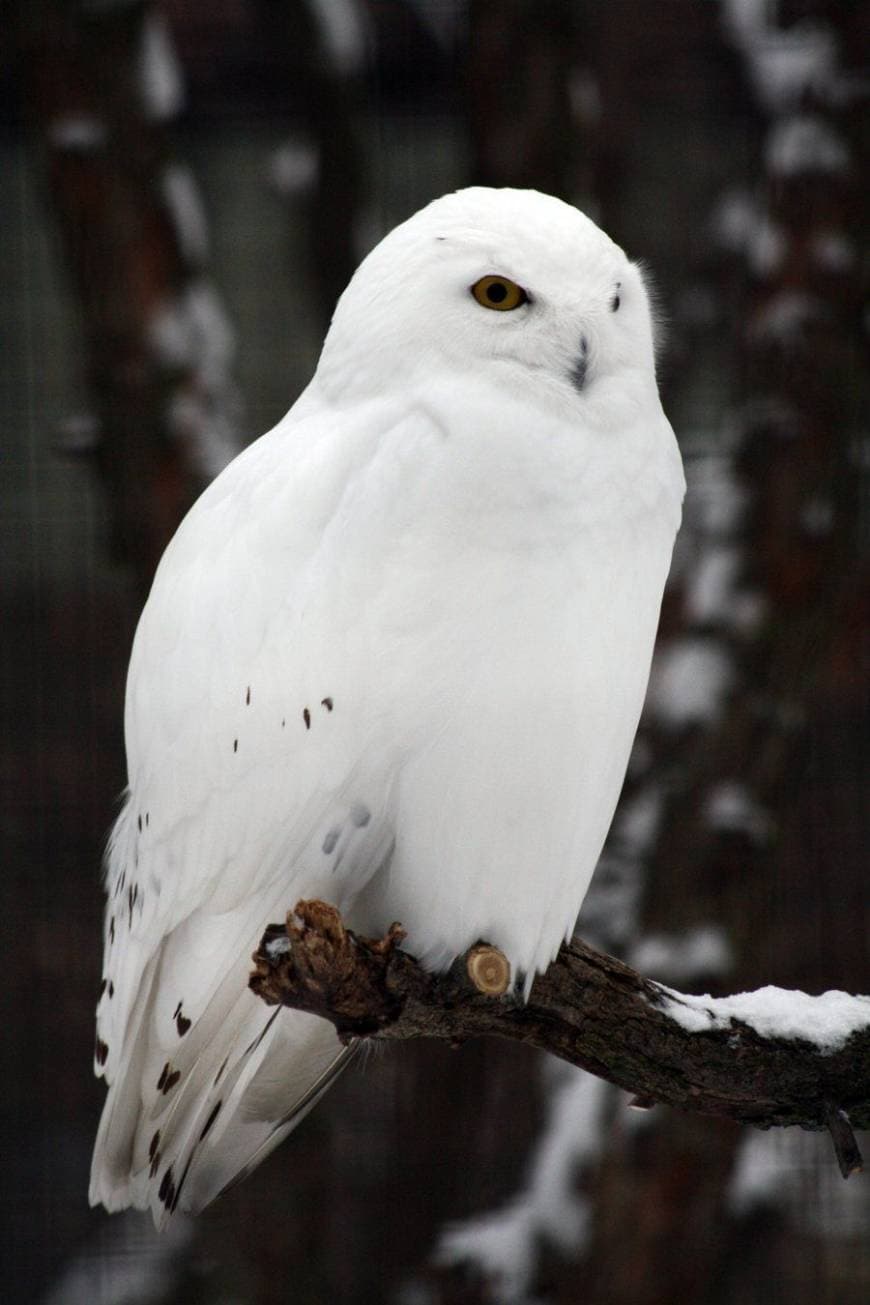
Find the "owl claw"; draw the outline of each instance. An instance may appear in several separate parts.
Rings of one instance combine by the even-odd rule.
[[[390,960],[406,932],[395,922],[382,939],[364,939],[347,929],[337,908],[317,899],[298,902],[283,926],[269,926],[253,959],[256,968],[248,983],[252,990],[270,1005],[281,1004],[315,1013],[331,1020],[342,1040],[372,1033],[396,1018],[402,1002],[388,989],[386,978]],[[282,936],[289,941],[286,947],[275,946]]]

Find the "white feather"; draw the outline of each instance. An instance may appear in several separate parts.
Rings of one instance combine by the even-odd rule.
[[[245,988],[250,955],[266,926],[304,896],[329,899],[359,928],[379,933],[396,918],[409,930],[408,947],[431,967],[443,966],[480,936],[503,948],[527,986],[571,932],[615,807],[645,690],[656,624],[684,489],[679,454],[656,391],[649,306],[640,273],[593,223],[563,203],[535,193],[475,190],[444,197],[392,233],[365,261],[340,301],[314,380],[285,419],[226,468],[189,513],[161,562],[135,639],[127,690],[128,801],[113,833],[108,860],[105,986],[98,1012],[97,1068],[111,1084],[94,1156],[91,1200],[151,1207],[160,1224],[175,1206],[197,1210],[280,1139],[344,1062],[331,1025],[264,1007]],[[530,301],[515,312],[487,311],[468,291],[482,275],[509,276],[526,290]]]

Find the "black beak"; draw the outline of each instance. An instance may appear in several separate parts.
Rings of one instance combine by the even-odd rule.
[[[580,343],[580,350],[576,361],[569,375],[571,383],[578,393],[582,393],[586,382],[588,366],[588,342],[585,336],[581,336]]]

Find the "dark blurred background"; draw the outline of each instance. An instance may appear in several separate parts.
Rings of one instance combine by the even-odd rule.
[[[869,6],[816,0],[608,0],[165,0],[37,0],[7,8],[0,57],[0,574],[2,578],[2,1082],[0,1130],[3,1299],[76,1305],[381,1301],[404,1305],[582,1301],[588,1305],[865,1305],[870,1296],[870,1179],[841,1180],[826,1138],[796,1130],[766,1135],[658,1109],[637,1115],[620,1092],[516,1045],[402,1045],[350,1072],[258,1173],[205,1214],[158,1239],[144,1215],[109,1216],[86,1207],[87,1170],[103,1089],[91,1076],[92,1016],[100,970],[100,856],[124,775],[122,705],[128,647],[156,560],[188,504],[233,453],[283,415],[311,374],[334,300],[362,255],[388,229],[438,193],[472,182],[539,187],[579,204],[652,271],[663,325],[660,383],[687,462],[689,492],[646,713],[617,819],[580,924],[582,935],[685,990],[726,992],[764,985],[870,990],[866,852],[868,535],[867,194]]]

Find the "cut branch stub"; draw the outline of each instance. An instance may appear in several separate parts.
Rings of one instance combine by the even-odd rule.
[[[491,997],[501,996],[506,993],[510,984],[511,970],[509,961],[501,950],[487,943],[479,943],[470,949],[466,958],[466,968],[469,979],[477,991]]]

